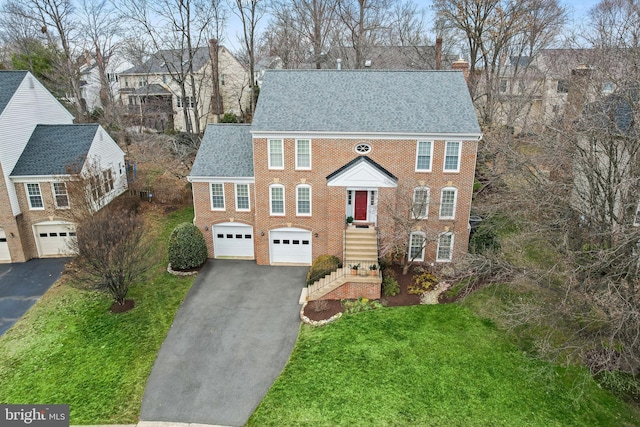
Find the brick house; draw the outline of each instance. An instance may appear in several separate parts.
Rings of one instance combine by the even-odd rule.
[[[481,133],[463,74],[459,71],[267,70],[252,125],[208,125],[189,179],[193,184],[196,225],[206,234],[210,257],[255,259],[258,264],[286,264],[309,265],[316,256],[324,254],[336,255],[345,263],[376,263],[383,240],[398,239],[390,206],[402,206],[401,200],[409,199],[407,211],[399,214],[418,218],[403,243],[416,261],[447,262],[468,251],[469,221],[477,148]],[[345,230],[345,218],[352,216],[358,228]],[[366,233],[371,233],[372,251],[366,248]],[[417,213],[411,213],[412,207],[420,206]]]
[[[33,75],[26,71],[0,71],[0,262],[23,262],[32,258],[64,256],[69,254],[68,240],[74,236],[74,225],[67,214],[80,205],[68,191],[67,184],[72,174],[95,170],[94,189],[96,207],[103,206],[125,190],[127,185],[124,167],[124,153],[104,130],[98,124],[80,125],[72,124],[73,117],[44,87]]]

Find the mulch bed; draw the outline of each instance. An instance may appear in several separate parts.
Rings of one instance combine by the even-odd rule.
[[[126,312],[134,308],[135,306],[135,301],[132,299],[125,299],[124,304],[120,305],[120,304],[114,302],[111,306],[110,309],[111,312],[117,314]]]
[[[402,275],[402,267],[394,265],[390,268],[396,273],[396,279],[399,283],[400,293],[395,296],[381,296],[381,303],[386,306],[397,306],[420,305],[420,295],[409,294],[406,287],[413,282],[413,274],[411,270],[406,275]],[[311,301],[305,308],[304,313],[309,319],[314,321],[325,320],[340,312],[344,311],[340,301],[336,300],[322,300],[320,301]]]

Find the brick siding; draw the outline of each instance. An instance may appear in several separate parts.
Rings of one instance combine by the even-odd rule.
[[[319,300],[331,300],[352,299],[356,299],[362,297],[372,300],[381,298],[381,283],[376,283],[348,282],[319,298]]]

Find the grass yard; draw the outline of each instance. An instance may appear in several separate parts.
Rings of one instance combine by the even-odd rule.
[[[463,306],[447,305],[388,308],[347,316],[323,328],[303,327],[290,361],[249,421],[250,426],[386,426],[390,425],[453,426],[630,426],[640,424],[639,412],[597,386],[586,370],[576,368],[566,369],[529,358],[515,347],[490,321],[482,321]]]
[[[145,385],[160,346],[166,335],[177,310],[193,282],[193,278],[177,278],[165,272],[167,262],[165,244],[172,229],[179,223],[193,220],[193,208],[185,208],[165,216],[153,210],[148,210],[145,214],[158,235],[157,251],[164,254],[161,262],[152,269],[144,283],[137,284],[130,289],[128,297],[135,299],[136,308],[120,315],[108,311],[112,301],[107,294],[84,290],[73,284],[65,276],[40,299],[19,322],[0,339],[0,403],[70,404],[70,424],[102,424],[135,423],[138,419]]]

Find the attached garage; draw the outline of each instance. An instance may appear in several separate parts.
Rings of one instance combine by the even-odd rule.
[[[214,258],[229,258],[254,259],[254,248],[253,227],[249,225],[229,222],[227,223],[217,224],[212,226],[214,247]]]
[[[307,230],[295,228],[282,228],[270,231],[270,256],[271,264],[281,263],[310,265],[312,261],[311,232]]]
[[[7,241],[7,238],[4,230],[0,228],[0,262],[7,262],[11,261],[11,259]]]
[[[76,235],[74,225],[70,223],[54,222],[49,223],[42,223],[34,225],[34,231],[39,257],[50,257],[69,256],[74,253],[69,246],[70,242]]]

